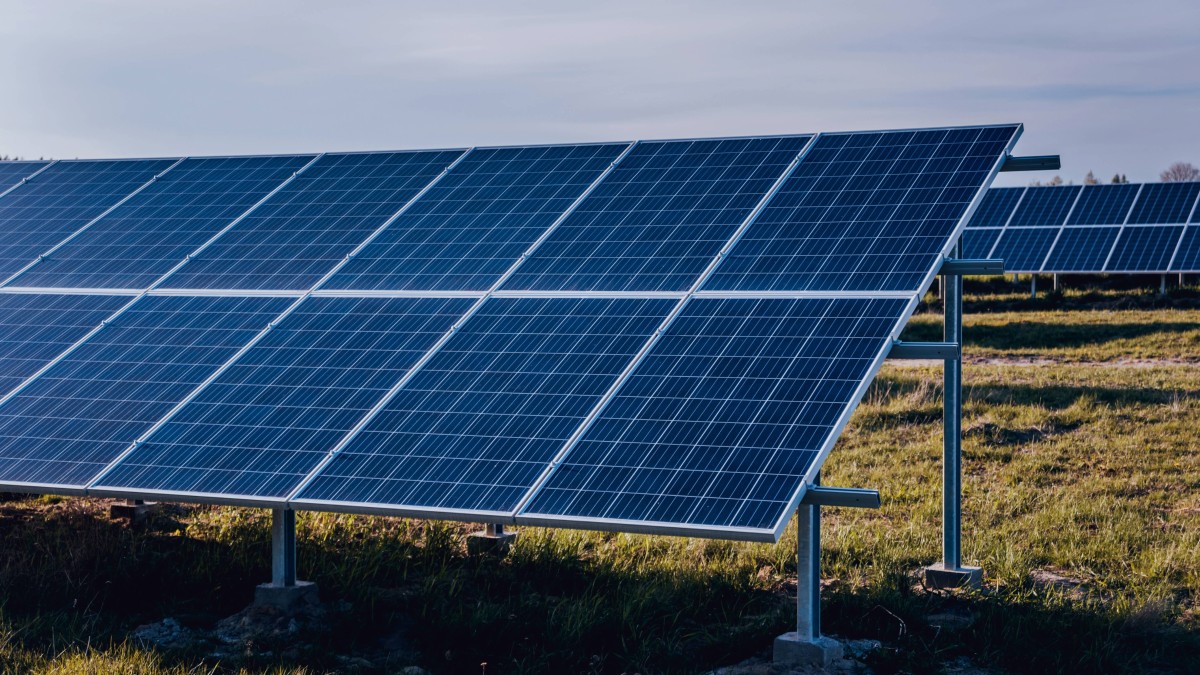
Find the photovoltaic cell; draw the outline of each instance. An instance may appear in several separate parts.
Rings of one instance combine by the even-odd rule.
[[[1171,271],[1186,272],[1200,272],[1200,227],[1189,225],[1186,229],[1171,267]]]
[[[298,495],[299,499],[371,504],[427,510],[511,512],[673,306],[674,299],[491,298],[405,386],[342,452]]]
[[[0,193],[5,191],[18,184],[24,179],[36,172],[49,163],[44,161],[0,161]]]
[[[168,279],[162,287],[220,289],[308,289],[415,196],[464,151],[328,154],[321,158]]]
[[[1128,220],[1128,224],[1169,224],[1186,222],[1200,194],[1200,182],[1179,182],[1177,183],[1152,183],[1144,184]]]
[[[1138,191],[1139,186],[1135,184],[1111,184],[1109,185],[1088,185],[1083,187],[1078,201],[1069,218],[1068,225],[1119,225],[1124,223]]]
[[[1047,260],[1044,268],[1045,272],[1066,272],[1085,271],[1096,272],[1102,269],[1120,230],[1115,227],[1065,227]]]
[[[1060,229],[1056,227],[1011,228],[1005,229],[990,257],[1003,260],[1005,272],[1034,272],[1039,271],[1046,256]]]
[[[1182,234],[1183,226],[1142,226],[1123,228],[1116,242],[1105,271],[1116,272],[1157,271],[1166,270],[1175,249]]]
[[[11,286],[93,288],[146,288],[313,158],[301,156],[187,159],[58,250],[13,281]]]
[[[96,295],[67,295],[11,294],[0,293],[0,396],[4,396],[101,323],[111,314],[132,299],[128,297]]]
[[[12,275],[127,196],[173,164],[174,160],[118,160],[114,161],[60,161],[0,199],[0,279]]]
[[[963,257],[969,259],[986,259],[1003,230],[999,228],[969,229],[963,231]]]
[[[475,149],[323,286],[327,289],[406,290],[488,290],[618,157],[628,144],[593,144],[589,145]]]
[[[1008,221],[1020,200],[1022,194],[1026,188],[990,188],[985,194],[980,204],[968,224],[968,229],[981,228],[1003,227]]]
[[[978,191],[987,183],[997,162],[1018,129],[1014,126],[943,130],[822,135],[705,284],[705,290],[778,291],[917,291],[940,257]]]
[[[1009,227],[1042,226],[1061,226],[1065,220],[1080,193],[1081,186],[1034,186],[1026,189],[1025,195],[1009,223]]]
[[[146,440],[99,482],[98,486],[261,497],[286,497],[344,436],[473,303],[472,299],[362,298],[310,297]]]
[[[506,290],[680,291],[689,289],[807,143],[809,136],[745,139],[639,143],[503,285]]]
[[[109,463],[252,338],[292,300],[282,298],[181,297],[145,296],[0,407],[0,482],[22,482],[82,487]]]
[[[833,442],[835,431],[904,314],[908,299],[703,299],[692,300],[529,504],[522,514],[771,530],[790,516],[788,509],[820,452]]]

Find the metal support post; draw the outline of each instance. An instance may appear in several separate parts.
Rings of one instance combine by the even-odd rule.
[[[1031,299],[1037,299],[1037,275],[1032,273],[1031,278]]]
[[[773,660],[776,664],[828,666],[843,656],[843,648],[840,642],[821,635],[820,608],[821,577],[820,568],[820,504],[802,502],[797,511],[797,617],[796,630],[776,638],[773,651]],[[819,485],[819,475],[814,478],[813,485]]]
[[[1165,273],[1160,275],[1160,287],[1159,292],[1160,296],[1166,296],[1167,280],[1167,276]]]
[[[517,532],[507,532],[503,523],[485,523],[483,531],[470,534],[467,539],[467,547],[469,555],[485,555],[504,556],[508,552],[516,538]]]
[[[1053,291],[1058,293],[1059,289],[1059,278],[1058,274],[1054,274],[1052,278],[1053,278]]]
[[[283,509],[272,510],[272,523],[271,527],[272,543],[272,585],[280,587],[292,587],[296,585],[296,560],[295,511]]]
[[[961,473],[962,389],[962,364],[961,347],[963,340],[963,281],[961,275],[947,275],[943,277],[947,289],[944,311],[944,342],[959,345],[960,349],[944,360],[943,513],[943,530],[942,563],[925,569],[926,584],[938,588],[981,585],[982,576],[979,568],[963,567],[961,557]],[[961,251],[961,242],[955,248],[956,257]]]

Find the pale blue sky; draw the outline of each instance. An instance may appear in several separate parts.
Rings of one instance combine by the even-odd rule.
[[[0,0],[0,61],[5,63],[0,121],[0,153],[74,157],[330,151],[797,132],[1020,121],[1027,124],[1021,154],[1061,153],[1064,177],[1078,182],[1090,168],[1104,179],[1121,170],[1132,180],[1153,180],[1171,161],[1200,161],[1200,2],[851,2],[428,2],[319,2],[91,0],[87,2]],[[1035,174],[1006,174],[997,184],[1024,183]]]

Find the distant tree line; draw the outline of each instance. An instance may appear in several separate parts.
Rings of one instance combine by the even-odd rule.
[[[1200,181],[1200,169],[1188,162],[1176,162],[1160,173],[1160,182],[1179,182]],[[1061,176],[1057,175],[1045,182],[1039,181],[1030,182],[1030,186],[1056,186],[1065,184],[1072,185],[1073,181],[1065,181]],[[1092,171],[1088,172],[1081,183],[1085,185],[1096,185],[1102,182]],[[1125,174],[1118,173],[1113,175],[1109,182],[1113,184],[1125,184],[1129,182]]]

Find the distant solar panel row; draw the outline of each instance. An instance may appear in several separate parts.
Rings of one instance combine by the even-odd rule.
[[[1019,133],[1017,126],[828,135],[436,151],[110,162],[58,162],[0,197],[0,246],[45,230],[44,248],[11,255],[16,275],[0,293],[0,488],[206,501],[758,539],[776,538],[984,189]]]
[[[1196,204],[1200,198],[1200,183],[1175,183],[1099,185],[1014,188],[991,188],[964,233],[964,254],[970,257],[1004,259],[1006,271],[1060,273],[1077,272],[1156,273],[1200,271],[1200,214]]]

